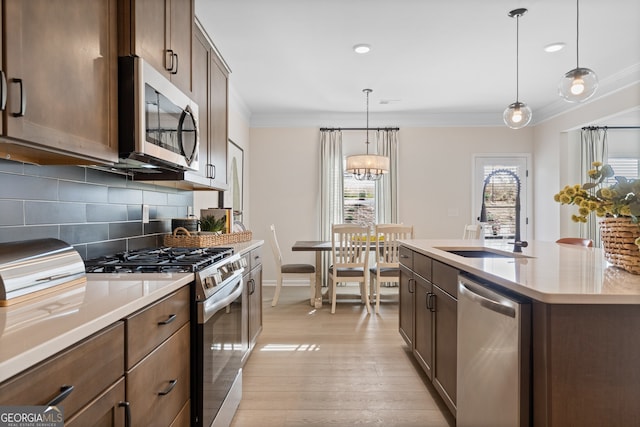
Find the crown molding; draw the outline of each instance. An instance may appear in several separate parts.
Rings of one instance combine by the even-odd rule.
[[[346,113],[324,112],[303,113],[295,112],[289,113],[267,114],[252,113],[230,82],[230,100],[252,128],[301,127],[361,127],[364,122],[364,115],[360,113]],[[413,112],[381,113],[370,113],[371,127],[397,126],[402,127],[489,127],[504,126],[502,118],[502,111],[478,113],[467,112],[463,113],[425,113]],[[640,63],[619,71],[610,77],[601,80],[595,97],[584,103],[570,104],[560,98],[545,106],[534,110],[531,126],[539,124],[576,109],[637,83],[640,82]]]

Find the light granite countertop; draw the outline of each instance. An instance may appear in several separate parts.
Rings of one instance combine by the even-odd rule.
[[[513,245],[503,241],[479,240],[436,240],[414,239],[400,241],[407,247],[437,260],[528,297],[545,303],[556,304],[640,304],[640,275],[632,274],[606,263],[602,249],[539,241],[533,241],[514,258],[467,258],[445,251],[455,249],[473,249],[488,248],[493,251],[513,253]]]

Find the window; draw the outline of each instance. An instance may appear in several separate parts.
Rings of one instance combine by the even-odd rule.
[[[637,158],[613,158],[609,157],[607,162],[613,169],[616,176],[622,176],[628,179],[637,179],[639,174],[638,175],[638,170],[639,162]],[[614,184],[616,181],[614,177],[606,179],[608,184]]]
[[[483,198],[485,204],[486,222],[483,223],[483,229],[484,237],[488,239],[513,239],[516,231],[516,198],[518,187],[518,179],[520,183],[520,225],[521,239],[525,240],[527,236],[528,216],[527,169],[528,157],[494,157],[476,156],[474,162],[475,168],[473,188],[473,219],[472,224],[480,220]],[[485,181],[489,179],[485,187]]]
[[[376,220],[375,205],[375,181],[357,180],[349,173],[344,173],[344,188],[343,192],[344,206],[344,222],[365,225],[371,227],[375,224]]]

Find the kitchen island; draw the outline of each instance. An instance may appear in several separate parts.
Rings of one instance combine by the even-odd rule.
[[[418,256],[428,267],[424,273],[411,271],[401,272],[400,307],[400,330],[419,361],[454,414],[456,410],[455,369],[451,370],[451,358],[456,356],[455,338],[450,335],[456,334],[457,288],[448,286],[457,272],[469,275],[500,291],[520,296],[530,301],[531,306],[529,338],[530,342],[530,419],[533,426],[617,426],[640,425],[640,408],[636,405],[640,392],[640,340],[636,332],[640,329],[640,276],[631,274],[607,264],[600,249],[545,242],[532,242],[518,254],[512,253],[513,245],[497,242],[465,240],[416,240],[402,240],[402,250],[411,255],[416,271]],[[402,274],[413,274],[415,298],[413,322],[404,329],[403,310],[407,308],[407,294],[402,285]],[[423,323],[431,320],[419,311],[424,297],[418,301],[421,287],[416,284],[424,277],[427,305],[434,313],[433,327],[425,328]],[[470,258],[451,253],[459,250],[485,251],[511,255],[507,257]],[[433,348],[425,348],[424,341],[431,341]],[[435,295],[435,302],[431,301],[430,294]]]

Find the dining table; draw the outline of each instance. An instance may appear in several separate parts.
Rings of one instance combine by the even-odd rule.
[[[327,241],[318,240],[314,241],[296,241],[291,248],[292,251],[298,251],[315,252],[315,269],[316,273],[315,288],[315,297],[312,305],[316,308],[321,308],[323,301],[322,288],[324,284],[324,277],[325,277],[322,265],[322,257],[324,253],[332,251],[332,241]],[[370,246],[370,250],[375,250],[377,245],[373,242]]]

